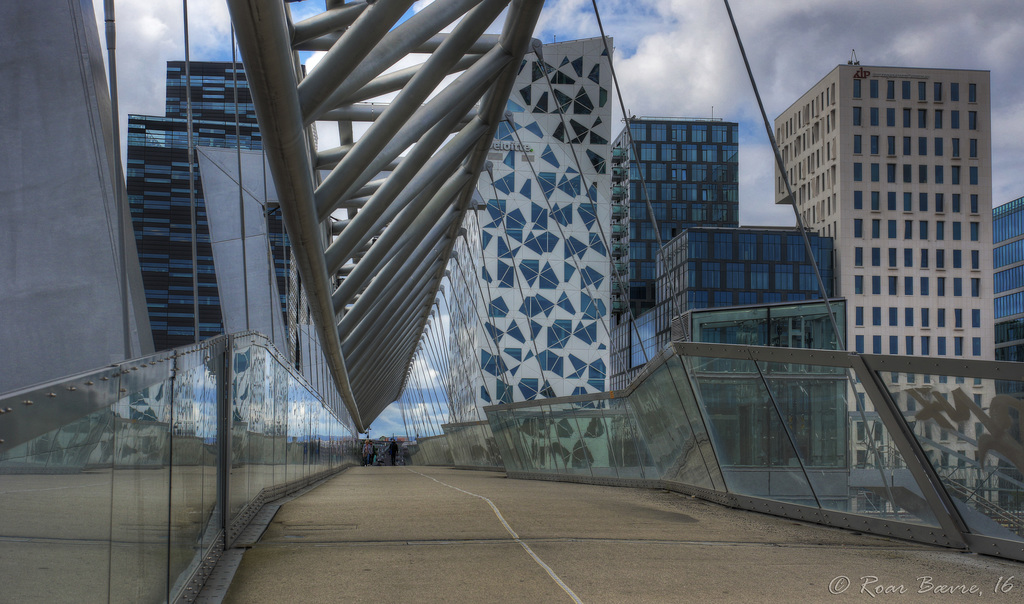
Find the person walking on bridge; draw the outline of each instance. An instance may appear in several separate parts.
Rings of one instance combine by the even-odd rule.
[[[396,465],[396,457],[398,446],[396,438],[392,436],[389,446],[389,451],[391,463],[392,467]]]

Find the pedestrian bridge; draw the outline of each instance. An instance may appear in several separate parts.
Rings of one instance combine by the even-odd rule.
[[[393,597],[460,589],[458,599],[579,597],[584,600],[652,599],[673,593],[718,593],[716,589],[752,589],[782,570],[798,584],[770,583],[814,598],[834,576],[880,576],[907,584],[927,561],[942,581],[994,582],[1018,563],[963,556],[968,551],[1016,561],[1024,559],[1021,501],[1019,407],[1020,380],[1008,363],[961,363],[804,350],[678,343],[660,353],[626,391],[488,407],[486,422],[445,425],[445,433],[410,446],[408,466],[359,468],[360,443],[350,418],[333,410],[262,335],[249,333],[219,338],[9,393],[0,402],[0,555],[5,561],[5,596],[14,600],[194,601],[204,586],[238,589],[238,601],[249,601],[263,579],[295,594],[293,580],[320,589],[370,598],[386,585]],[[262,540],[260,527],[279,499],[345,471],[284,507]],[[220,560],[236,559],[245,551],[236,582],[208,579]],[[834,556],[836,564],[823,571],[814,562]]]

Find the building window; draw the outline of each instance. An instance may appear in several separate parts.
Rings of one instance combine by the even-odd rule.
[[[959,102],[959,83],[950,83],[950,100],[954,102]]]
[[[853,154],[862,154],[862,135],[854,135],[853,140]]]
[[[886,84],[886,99],[891,100],[895,99],[895,81],[889,80]]]
[[[901,81],[902,95],[903,100],[909,100],[911,97],[911,81]]]
[[[925,356],[930,355],[930,336],[921,336],[921,354]]]
[[[872,338],[872,350],[874,354],[882,354],[882,337],[879,335],[873,335]]]
[[[968,111],[968,120],[969,124],[968,126],[969,130],[977,130],[977,111]]]
[[[874,79],[869,81],[869,88],[870,98],[877,99],[879,94],[878,80]]]
[[[952,157],[956,158],[960,157],[960,138],[952,138]]]
[[[923,109],[918,109],[918,128],[922,129],[927,128],[927,110]]]
[[[863,247],[856,247],[854,251],[855,251],[855,266],[863,266]]]
[[[977,139],[970,139],[969,146],[969,157],[973,158],[977,158],[978,154],[977,149]]]
[[[913,308],[907,307],[904,312],[905,318],[904,317],[905,326],[912,327],[914,324],[914,312]]]
[[[972,328],[981,328],[981,313],[980,309],[972,309]]]
[[[854,209],[859,210],[863,209],[863,191],[854,191],[853,196],[854,194]]]
[[[943,126],[943,110],[935,110],[934,115],[934,129],[941,129]]]
[[[879,126],[879,112],[877,107],[871,107],[870,110],[870,126]]]
[[[980,266],[980,254],[979,250],[971,250],[971,268],[974,270],[979,270]]]
[[[864,353],[864,335],[856,335],[856,351],[859,353]]]
[[[929,308],[921,308],[921,327],[929,327]]]
[[[973,103],[977,102],[977,85],[971,82],[969,85],[968,102]]]
[[[957,110],[951,110],[951,119],[950,121],[952,129],[960,129],[960,112]]]
[[[920,295],[925,296],[929,296],[929,277],[920,277]]]
[[[976,185],[979,183],[978,168],[977,166],[969,166],[969,185]]]
[[[854,181],[858,181],[858,182],[863,180],[863,168],[862,163],[858,162],[853,163],[853,175]]]
[[[980,278],[971,278],[971,297],[980,297]]]
[[[872,262],[872,266],[876,267],[881,266],[880,257],[880,247],[873,247],[871,250]]]
[[[862,97],[862,79],[853,79],[853,98],[858,98],[858,99]]]
[[[863,275],[856,275],[854,279],[854,288],[855,294],[863,294]]]
[[[981,337],[972,337],[972,352],[973,356],[977,357],[981,356]]]
[[[861,126],[861,107],[853,107],[853,126]]]
[[[895,108],[886,108],[886,121],[887,127],[896,127],[896,117]]]
[[[872,295],[881,295],[881,283],[880,276],[876,275],[872,277]]]
[[[911,128],[911,117],[912,113],[910,108],[903,108],[903,128]]]

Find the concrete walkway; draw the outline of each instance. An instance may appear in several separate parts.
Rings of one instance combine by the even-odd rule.
[[[983,601],[1024,602],[1024,564],[844,531],[727,508],[671,492],[506,479],[503,474],[417,467],[368,467],[351,469],[282,507],[258,544],[246,552],[228,593],[226,602],[574,602],[706,602]],[[980,594],[955,596],[934,593],[939,585],[973,586]],[[903,590],[903,595],[864,593],[865,582],[869,589]],[[932,589],[922,594],[922,577],[930,577]],[[995,589],[1002,576],[1003,593]]]

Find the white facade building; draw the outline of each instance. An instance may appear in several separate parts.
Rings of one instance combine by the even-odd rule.
[[[776,167],[776,203],[795,203],[807,227],[835,240],[836,295],[847,298],[848,349],[867,353],[993,359],[993,323],[990,74],[986,71],[839,65],[775,120],[776,135],[793,189],[793,200],[788,199],[781,175]]]
[[[534,54],[527,54],[507,105],[515,126],[501,123],[489,154],[493,174],[482,172],[477,187],[487,206],[477,212],[480,243],[475,257],[462,265],[476,268],[480,282],[456,285],[459,278],[452,276],[453,285],[480,300],[479,312],[453,316],[453,333],[460,345],[452,350],[464,368],[470,354],[479,370],[461,377],[460,389],[472,388],[478,406],[540,398],[599,392],[607,389],[611,260],[609,252],[611,219],[610,181],[611,75],[606,47],[601,37],[543,45],[543,62]],[[457,422],[483,418],[461,403]]]

